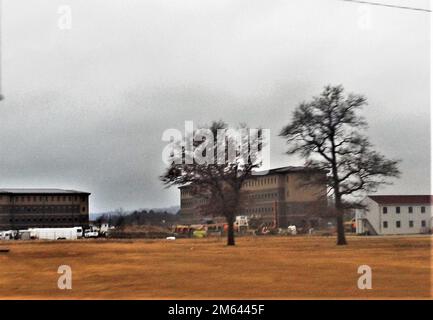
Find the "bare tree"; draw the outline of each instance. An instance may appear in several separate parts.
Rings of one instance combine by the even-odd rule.
[[[224,216],[228,225],[228,232],[227,245],[235,245],[234,232],[234,222],[241,203],[241,189],[245,180],[251,176],[253,170],[261,165],[258,155],[263,146],[260,131],[256,137],[250,137],[246,140],[232,134],[228,128],[226,122],[214,122],[209,126],[196,130],[196,133],[205,128],[212,134],[207,136],[203,135],[199,141],[195,140],[194,144],[196,156],[198,151],[200,158],[206,161],[198,161],[194,158],[192,164],[185,161],[188,155],[183,145],[180,152],[174,152],[170,158],[170,164],[165,173],[161,176],[161,180],[169,187],[175,185],[188,186],[193,195],[205,200],[195,209],[202,213],[218,216]],[[221,140],[217,139],[223,135],[225,143],[221,147]],[[244,125],[242,129],[249,131]]]
[[[364,118],[358,115],[357,111],[367,104],[365,97],[361,95],[349,94],[345,96],[343,86],[326,86],[320,96],[313,97],[312,101],[301,103],[293,113],[291,122],[281,130],[280,136],[286,139],[289,146],[287,154],[298,154],[306,159],[306,166],[329,171],[327,182],[329,189],[333,194],[336,211],[337,229],[338,236],[337,245],[343,245],[347,244],[344,233],[343,214],[346,205],[367,192],[375,192],[379,185],[388,183],[386,178],[399,177],[398,160],[389,160],[375,150],[366,136],[362,135],[362,131],[368,127]]]

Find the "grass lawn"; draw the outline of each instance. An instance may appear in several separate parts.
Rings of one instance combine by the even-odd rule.
[[[432,269],[431,258],[431,236],[393,237],[348,237],[349,245],[340,247],[335,246],[335,238],[299,236],[293,237],[270,237],[237,237],[237,247],[226,247],[224,238],[164,240],[136,240],[132,241],[100,240],[84,240],[64,242],[22,241],[0,242],[0,248],[10,248],[10,253],[0,253],[0,299],[116,299],[120,298],[137,299],[251,299],[332,298],[431,298]],[[370,265],[373,273],[373,290],[359,290],[357,286],[358,275],[357,270],[360,265]],[[57,283],[59,276],[57,270],[60,265],[69,265],[72,269],[72,290],[58,290]]]

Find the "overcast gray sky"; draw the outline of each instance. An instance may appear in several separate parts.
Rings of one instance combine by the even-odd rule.
[[[430,81],[430,13],[379,7],[368,7],[336,0],[193,0],[126,0],[3,0],[3,71],[3,89],[6,99],[1,102],[0,174],[2,187],[52,187],[82,189],[91,192],[91,212],[98,212],[122,207],[126,209],[175,205],[180,203],[177,189],[165,190],[157,178],[164,168],[160,155],[166,143],[160,140],[166,128],[183,128],[185,120],[192,120],[198,125],[222,118],[235,126],[239,122],[271,129],[271,163],[273,167],[302,164],[299,160],[287,158],[283,140],[276,135],[290,119],[291,112],[298,103],[320,92],[325,84],[343,84],[348,91],[365,94],[370,102],[364,113],[370,125],[369,134],[376,147],[389,157],[402,159],[402,178],[392,186],[381,189],[381,193],[429,194],[430,156]],[[60,5],[71,5],[72,28],[64,31],[58,27]],[[379,0],[387,3],[429,8],[429,0]]]

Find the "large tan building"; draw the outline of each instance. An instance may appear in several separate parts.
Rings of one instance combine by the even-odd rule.
[[[0,189],[0,230],[11,230],[25,229],[35,227],[62,227],[85,226],[89,225],[89,197],[90,193],[72,190],[54,189]]]
[[[283,228],[293,224],[299,226],[314,226],[318,224],[322,212],[326,211],[327,201],[327,188],[325,182],[326,172],[308,169],[304,167],[293,167],[289,166],[270,170],[266,175],[257,175],[253,176],[245,182],[242,188],[244,200],[239,211],[236,215],[244,215],[264,220],[268,224]],[[185,223],[198,223],[204,219],[203,214],[198,213],[197,207],[207,201],[197,195],[193,195],[189,186],[180,187],[181,197],[181,220]],[[320,184],[306,184],[305,182],[310,179],[317,179],[324,182]]]

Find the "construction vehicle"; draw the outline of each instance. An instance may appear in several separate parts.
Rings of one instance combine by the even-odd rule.
[[[249,220],[248,216],[236,216],[236,221],[235,219],[234,227],[236,232],[242,233],[247,231],[249,226]]]

